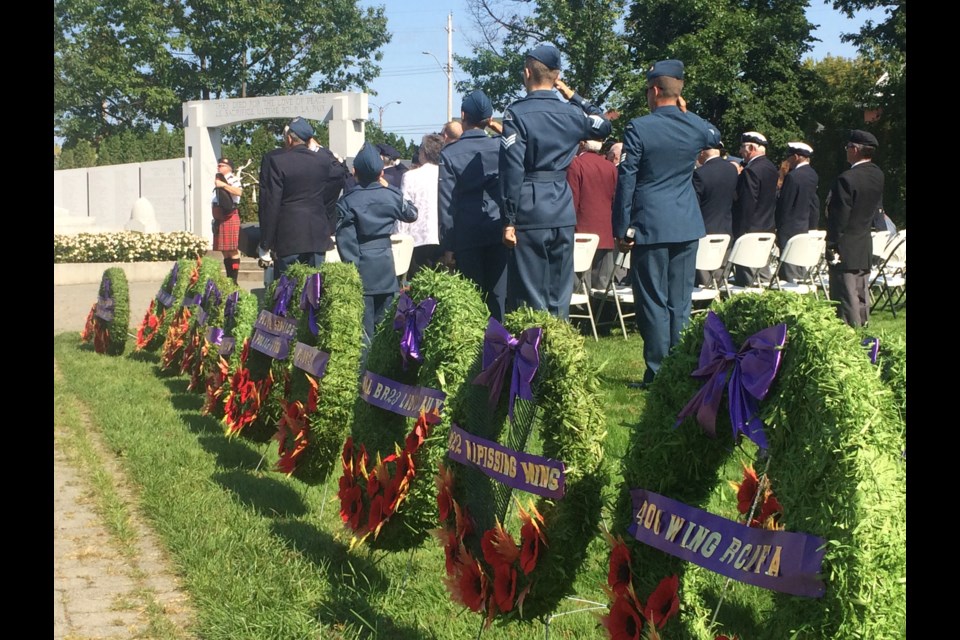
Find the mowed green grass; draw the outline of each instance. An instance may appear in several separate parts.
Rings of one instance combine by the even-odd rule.
[[[308,487],[271,469],[277,457],[274,443],[258,446],[241,439],[227,439],[218,420],[201,414],[202,396],[186,390],[187,379],[160,374],[155,355],[131,354],[116,358],[97,355],[73,333],[55,337],[55,406],[71,408],[55,412],[55,419],[71,429],[96,428],[139,490],[141,509],[164,542],[197,612],[196,635],[206,640],[266,640],[362,638],[457,639],[469,638],[514,639],[543,637],[543,623],[494,625],[481,633],[482,617],[452,603],[441,579],[445,576],[443,550],[430,538],[413,552],[393,553],[353,548],[340,520],[335,476],[322,486]],[[613,474],[602,521],[611,522],[609,510],[622,486],[619,464],[626,449],[628,434],[643,410],[645,392],[626,387],[643,375],[642,341],[631,324],[625,340],[617,328],[597,341],[585,339],[586,348],[600,375],[608,436],[605,452]],[[565,601],[549,624],[549,638],[606,638],[594,612],[566,613],[605,604],[608,544],[598,535],[576,580],[571,600]],[[906,326],[905,309],[894,318],[888,313],[874,314],[870,328],[903,334]]]

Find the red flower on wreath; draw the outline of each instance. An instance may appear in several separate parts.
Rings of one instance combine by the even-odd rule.
[[[465,549],[460,550],[460,559],[457,564],[457,574],[454,583],[453,597],[474,612],[478,612],[482,610],[488,594],[488,579],[478,561]]]
[[[168,329],[167,337],[164,343],[161,359],[161,369],[167,369],[179,360],[180,352],[184,345],[184,338],[189,327],[189,322],[191,315],[189,308],[183,307],[177,313]]]
[[[96,305],[93,305],[90,310],[85,320],[84,327],[80,334],[81,342],[88,343],[93,339],[95,330],[96,329],[95,314]]]
[[[740,483],[731,482],[731,486],[737,491],[738,508],[738,512],[742,514],[747,514],[750,510],[759,489],[760,485],[758,477],[754,469],[749,465],[743,464],[743,481]]]
[[[517,571],[513,563],[505,564],[494,565],[494,593],[493,598],[497,608],[504,613],[512,610],[515,600],[517,584]]]
[[[93,338],[95,353],[102,354],[107,351],[107,347],[109,343],[109,334],[108,325],[100,321],[95,321],[94,338]]]
[[[468,535],[474,531],[474,527],[473,522],[466,510],[460,507],[460,506],[455,500],[453,503],[455,514],[455,529],[458,540],[461,541]]]
[[[226,359],[220,356],[215,369],[207,377],[205,395],[205,403],[201,413],[206,414],[210,414],[219,403],[224,391],[224,382],[229,375],[229,364]]]
[[[658,628],[662,628],[669,619],[679,611],[679,599],[678,595],[679,577],[675,575],[662,579],[654,591],[650,596],[642,610],[644,616],[647,621]]]
[[[298,401],[288,402],[281,400],[283,411],[278,426],[278,432],[274,437],[279,443],[278,452],[280,457],[276,465],[276,470],[290,475],[294,472],[298,459],[305,451],[309,443],[309,423],[302,403]]]
[[[445,567],[447,576],[452,576],[456,569],[456,565],[459,560],[460,543],[457,537],[455,530],[444,528],[438,528],[429,531],[441,544],[445,553]]]
[[[779,516],[783,514],[783,509],[770,487],[769,478],[765,477],[761,480],[751,466],[743,464],[743,479],[742,483],[730,482],[731,486],[737,491],[738,512],[744,515],[748,514],[756,501],[758,493],[762,492],[762,497],[749,523],[749,527],[762,528],[775,530],[784,528],[778,524]]]
[[[362,512],[362,493],[360,487],[355,485],[348,485],[345,487],[342,483],[339,494],[341,501],[341,507],[340,514],[342,521],[355,530],[359,527],[359,523]]]
[[[272,372],[258,382],[250,381],[250,373],[246,366],[246,361],[249,354],[249,340],[245,340],[240,361],[230,381],[230,388],[224,403],[224,416],[223,420],[228,435],[240,433],[244,428],[255,420],[260,409],[261,399],[267,397],[273,383]]]
[[[608,585],[614,594],[618,596],[622,596],[632,587],[632,577],[630,551],[622,539],[618,537],[615,539],[610,538],[613,543],[613,548],[610,556],[608,574]]]
[[[544,524],[544,519],[531,502],[529,514],[518,504],[518,510],[521,520],[524,524],[521,528],[520,561],[521,567],[525,575],[529,575],[536,566],[539,558],[541,544],[546,545],[546,540],[540,525]]]
[[[354,473],[354,449],[352,436],[348,436],[344,443],[341,455],[341,460],[344,472],[343,476],[352,480]]]
[[[453,490],[453,474],[446,466],[441,463],[438,467],[438,472],[435,478],[435,483],[437,487],[437,504],[441,522],[445,523],[448,519],[452,508],[453,500],[452,494]]]
[[[631,590],[616,597],[607,615],[601,617],[601,623],[606,628],[611,640],[640,640],[643,624],[643,618],[638,609],[636,600]]]
[[[520,557],[520,550],[509,532],[497,521],[494,527],[484,532],[481,538],[481,547],[485,561],[495,568],[504,565],[511,565]]]
[[[779,502],[769,489],[760,510],[759,516],[750,521],[751,527],[763,528],[773,530],[783,529],[782,525],[778,525],[778,517],[783,514],[783,509]]]
[[[155,338],[157,331],[163,320],[166,311],[165,307],[161,309],[159,318],[156,314],[157,300],[153,298],[139,327],[137,333],[135,349],[139,351],[147,347],[151,341]]]

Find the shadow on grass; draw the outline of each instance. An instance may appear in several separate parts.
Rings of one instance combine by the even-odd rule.
[[[260,463],[266,450],[265,444],[258,446],[246,440],[226,436],[222,424],[214,417],[210,415],[189,414],[181,416],[190,431],[197,435],[197,440],[202,448],[216,457],[216,463],[218,467],[229,469],[245,469],[254,470]]]
[[[212,479],[218,484],[235,495],[241,503],[265,517],[300,517],[308,512],[307,506],[301,495],[289,486],[278,479],[244,470],[236,470],[214,474]]]
[[[127,354],[129,359],[136,362],[142,362],[152,364],[159,366],[160,359],[158,353],[144,350],[137,351],[135,349]]]
[[[188,391],[187,388],[189,382],[186,377],[171,377],[157,371],[157,375],[161,377],[163,384],[167,386],[172,395],[171,400],[171,406],[179,412],[188,411],[194,411],[199,412],[203,407],[205,399],[203,393]]]
[[[402,625],[383,613],[377,602],[386,593],[394,592],[396,588],[370,559],[354,554],[350,554],[346,545],[335,539],[327,532],[303,521],[276,522],[272,524],[273,533],[289,547],[305,557],[326,573],[326,579],[330,586],[329,598],[320,603],[317,615],[319,621],[327,626],[336,627],[348,625],[359,630],[359,637],[370,638],[398,638],[418,640],[430,637],[420,629]]]

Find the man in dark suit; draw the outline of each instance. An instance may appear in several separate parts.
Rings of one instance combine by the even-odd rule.
[[[747,233],[775,231],[775,210],[777,197],[778,169],[766,156],[767,139],[760,132],[750,131],[741,135],[740,153],[745,163],[739,177],[736,202],[733,213],[733,224],[734,240]],[[753,286],[758,278],[769,278],[770,274],[768,268],[756,269],[737,266],[735,270],[735,283],[740,286]]]
[[[651,114],[632,120],[626,127],[612,218],[613,234],[619,241],[621,250],[632,250],[630,274],[636,305],[637,324],[643,340],[643,353],[647,368],[639,387],[651,383],[668,351],[678,343],[681,330],[689,323],[699,238],[705,235],[703,220],[691,177],[699,151],[719,141],[719,133],[711,124],[686,109],[682,97],[684,66],[678,59],[656,62],[647,73],[647,101]]]
[[[866,325],[869,319],[869,300],[867,284],[871,266],[872,246],[871,228],[874,215],[881,202],[884,185],[884,172],[871,160],[879,143],[875,136],[867,131],[852,130],[846,148],[846,158],[852,167],[840,174],[827,197],[827,251],[829,266],[830,299],[841,302],[836,314],[852,327]]]
[[[789,239],[796,235],[803,234],[812,229],[816,229],[819,223],[820,203],[817,192],[819,176],[809,163],[813,150],[811,146],[802,142],[790,142],[787,146],[787,154],[786,161],[789,167],[778,196],[775,212],[775,218],[778,248],[782,253]],[[805,275],[803,268],[785,263],[781,265],[778,277],[794,284]]]
[[[398,189],[401,189],[403,175],[409,168],[399,162],[401,153],[395,148],[387,143],[378,143],[376,146],[384,163],[384,179],[391,185]]]
[[[332,248],[336,204],[346,176],[346,169],[328,149],[322,148],[315,152],[308,149],[307,142],[314,134],[311,126],[304,118],[296,117],[288,126],[284,135],[285,150],[266,154],[261,172],[261,195],[259,213],[261,233],[261,251],[271,251],[276,258],[275,277],[279,278],[291,264],[298,262],[318,266],[323,262],[326,251]]]
[[[693,184],[700,207],[706,234],[727,234],[732,238],[726,250],[728,256],[732,245],[733,230],[732,223],[732,210],[739,177],[737,169],[732,163],[721,157],[722,143],[719,139],[701,152],[698,158],[699,166],[693,173]],[[714,286],[715,281],[720,279],[726,267],[726,256],[723,267],[716,271],[697,271],[697,283],[702,286]]]

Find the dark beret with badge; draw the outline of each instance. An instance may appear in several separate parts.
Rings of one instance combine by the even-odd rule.
[[[358,181],[365,184],[375,181],[380,175],[384,168],[384,164],[379,149],[370,144],[365,142],[363,146],[357,154],[353,162],[354,171]]]
[[[401,154],[397,149],[390,145],[386,143],[378,143],[376,147],[380,155],[387,158],[392,161],[399,159]]]
[[[557,70],[561,68],[560,52],[556,47],[549,45],[542,44],[527,52],[526,57],[532,58],[537,60],[546,66],[549,70]]]
[[[304,142],[308,142],[315,135],[312,127],[308,121],[301,117],[296,117],[289,123],[288,127],[289,131],[293,133]]]
[[[475,90],[463,98],[461,106],[461,111],[475,124],[492,117],[493,107],[492,103],[482,90]]]
[[[870,132],[862,130],[851,130],[849,140],[850,143],[873,147],[875,148],[879,146],[877,138]]]

